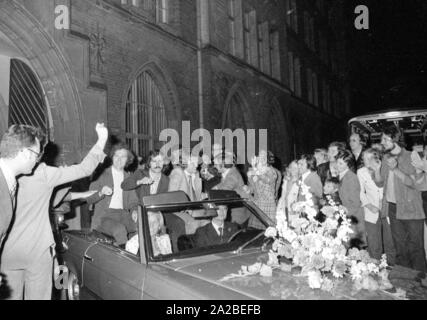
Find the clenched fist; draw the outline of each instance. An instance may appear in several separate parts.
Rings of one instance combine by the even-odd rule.
[[[96,126],[95,130],[96,130],[98,137],[99,140],[106,141],[108,138],[108,130],[105,126],[104,123],[97,123]]]
[[[137,180],[137,184],[138,186],[143,185],[150,185],[154,183],[154,180],[148,177],[144,177],[144,178],[138,181]]]
[[[103,195],[107,196],[111,196],[113,194],[113,190],[109,187],[108,186],[104,186],[101,191],[100,193],[101,197]]]

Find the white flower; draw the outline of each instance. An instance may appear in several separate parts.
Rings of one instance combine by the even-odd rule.
[[[273,273],[273,271],[271,267],[266,265],[262,265],[262,266],[259,272],[262,277],[272,277]]]
[[[367,266],[368,272],[371,273],[378,274],[379,272],[379,268],[376,264],[372,263],[369,263]]]
[[[385,254],[383,254],[381,260],[379,267],[382,269],[384,269],[388,267],[387,259],[387,255]]]
[[[279,262],[277,254],[271,251],[270,251],[268,255],[269,255],[269,259],[267,263],[268,266],[279,266]]]
[[[265,236],[268,238],[275,238],[277,235],[277,229],[273,227],[269,227],[265,232]]]
[[[308,272],[308,283],[311,289],[320,289],[322,285],[323,280],[322,279],[321,273],[318,271],[312,271]]]
[[[262,263],[256,263],[248,267],[248,272],[252,274],[256,274],[260,272],[262,265]]]

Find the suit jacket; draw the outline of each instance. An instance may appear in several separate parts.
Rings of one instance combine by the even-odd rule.
[[[349,169],[340,182],[339,193],[340,198],[343,206],[347,208],[349,216],[355,216],[362,224],[364,221],[364,213],[362,208],[362,204],[360,198],[361,189],[359,181],[357,175],[350,170]]]
[[[244,184],[244,182],[242,177],[240,173],[236,167],[232,167],[229,171],[225,177],[223,177],[220,183],[213,188],[216,190],[232,190],[238,192],[243,188]]]
[[[35,170],[31,176],[23,176],[18,179],[19,187],[17,194],[15,217],[14,222],[4,246],[3,257],[3,267],[10,270],[25,269],[32,265],[37,260],[55,243],[50,222],[50,202],[54,189],[59,186],[90,175],[105,157],[104,152],[98,146],[94,146],[80,164],[64,167],[54,167],[41,163]]]
[[[309,172],[311,173],[307,176],[303,182],[306,185],[310,188],[310,192],[317,198],[317,200],[322,198],[323,192],[323,188],[322,183],[320,178],[316,172]]]
[[[245,185],[242,176],[239,171],[236,167],[231,167],[226,176],[222,178],[221,182],[212,189],[217,190],[228,190],[237,192],[242,198],[246,197],[246,193],[242,190]],[[235,208],[231,209],[232,222],[242,225],[250,218],[250,212],[244,207],[239,208]]]
[[[354,170],[351,171],[354,171],[356,173],[358,172],[356,171],[364,167],[363,156],[363,152],[366,150],[362,150],[362,151],[359,155],[357,159],[355,157],[355,166]]]
[[[151,189],[150,185],[142,185],[138,186],[137,181],[144,179],[142,178],[150,177],[149,172],[146,170],[143,171],[138,169],[132,174],[127,178],[125,179],[121,185],[121,187],[124,191],[128,191],[135,190],[141,204],[142,204],[143,197],[151,195],[150,190]],[[168,192],[169,182],[169,178],[163,174],[162,174],[155,194],[164,193]]]
[[[8,185],[1,169],[0,170],[0,205],[1,209],[0,216],[0,255],[1,253],[2,243],[5,238],[11,222],[12,221],[13,213],[12,201]]]
[[[169,177],[169,181],[168,192],[179,191],[184,191],[188,196],[191,199],[190,185],[187,179],[187,175],[183,169],[179,167],[175,167],[172,171]],[[193,188],[195,193],[196,199],[192,199],[195,201],[200,201],[202,197],[202,181],[199,174],[192,175],[192,180]]]
[[[102,196],[101,198],[99,195],[99,191],[101,191],[104,186],[107,186],[114,190],[114,184],[112,172],[112,168],[107,168],[101,175],[97,180],[92,182],[90,186],[91,191],[97,190],[98,192],[93,195],[86,200],[90,204],[95,204],[95,208],[91,228],[95,229],[99,227],[101,223],[101,219],[105,217],[106,211],[109,208],[111,200],[111,197]],[[131,191],[123,191],[123,206],[124,210],[132,210],[137,208],[139,201],[136,194],[133,190]],[[125,172],[124,179],[126,179],[129,177],[129,173]]]
[[[228,222],[224,222],[224,227],[222,239],[218,234],[215,229],[211,222],[210,223],[198,229],[195,234],[194,239],[196,247],[206,247],[214,245],[218,245],[226,242],[234,233],[238,231],[238,227],[236,224]]]
[[[421,192],[417,190],[416,181],[422,178],[423,173],[418,173],[412,163],[411,152],[408,151],[402,148],[402,152],[397,157],[398,168],[404,175],[404,180],[399,179],[395,174],[394,179],[394,185],[396,201],[396,218],[402,220],[425,220],[425,215],[422,202]],[[381,181],[375,183],[380,187],[384,187],[383,202],[382,209],[384,212],[388,212],[387,192],[388,184],[388,177],[390,171],[385,159],[384,158],[381,168]]]
[[[330,169],[330,162],[326,162],[318,166],[317,169],[318,176],[320,177],[322,185],[324,185],[326,180],[332,177]]]

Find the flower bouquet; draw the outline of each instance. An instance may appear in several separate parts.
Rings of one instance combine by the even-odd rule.
[[[332,293],[334,288],[341,280],[350,279],[353,283],[353,288],[357,291],[364,289],[371,291],[391,289],[393,287],[388,278],[386,255],[379,261],[371,258],[366,250],[348,249],[347,244],[352,233],[351,222],[346,215],[346,209],[342,206],[331,202],[325,213],[325,218],[322,223],[316,219],[318,212],[314,206],[308,186],[302,185],[302,193],[305,197],[305,201],[299,202],[294,205],[293,210],[299,213],[299,217],[293,219],[289,224],[283,211],[277,211],[277,226],[268,228],[265,233],[266,237],[274,239],[267,264],[272,269],[276,268],[288,272],[298,270],[298,276],[307,277],[308,285],[313,289],[320,289]],[[264,267],[263,274],[267,273]]]

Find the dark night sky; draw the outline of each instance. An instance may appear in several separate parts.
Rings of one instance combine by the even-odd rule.
[[[353,18],[349,16],[348,33],[348,48],[350,67],[350,75],[352,86],[352,101],[356,115],[371,111],[384,109],[423,106],[427,107],[427,0],[376,0],[358,1],[350,0],[346,3],[349,5],[348,12]],[[370,30],[357,31],[354,27],[354,8],[360,4],[367,5],[370,10]]]

